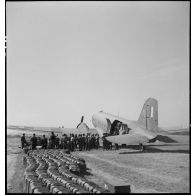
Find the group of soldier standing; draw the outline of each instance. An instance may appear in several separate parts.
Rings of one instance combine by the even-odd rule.
[[[68,134],[63,134],[61,138],[54,134],[54,132],[51,132],[49,139],[45,137],[45,135],[44,134],[42,138],[35,136],[37,135],[33,134],[33,137],[30,138],[30,143],[27,142],[25,137],[25,133],[21,138],[21,147],[23,148],[30,145],[31,149],[36,149],[36,146],[42,146],[42,149],[67,149],[71,151],[80,150],[78,151],[94,149],[98,149],[100,144],[99,143],[99,135],[97,134],[89,134],[91,133],[83,134],[72,134],[74,133],[67,135]]]

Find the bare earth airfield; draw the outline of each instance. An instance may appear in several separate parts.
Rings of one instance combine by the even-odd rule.
[[[146,193],[177,192],[182,193],[189,192],[189,142],[189,129],[181,129],[183,130],[166,131],[162,131],[159,136],[159,140],[153,143],[149,143],[145,145],[146,147],[144,152],[139,151],[134,145],[127,148],[122,148],[118,150],[102,150],[104,149],[85,151],[76,151],[72,153],[85,159],[89,174],[84,177],[102,187],[105,188],[105,183],[109,183],[111,181],[121,181],[130,184],[132,193]],[[23,177],[24,169],[22,159],[23,151],[18,147],[20,144],[20,137],[17,135],[7,135],[7,193],[20,192],[21,194],[23,187]]]

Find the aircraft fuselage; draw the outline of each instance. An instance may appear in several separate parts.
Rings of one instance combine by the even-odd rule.
[[[129,133],[128,134],[113,136],[109,136],[107,139],[112,142],[122,144],[136,144],[150,142],[154,140],[157,135],[156,133],[152,132],[145,128],[140,124],[136,121],[130,120],[117,116],[100,111],[92,116],[92,122],[94,126],[97,130],[101,137],[105,133],[109,134],[110,132],[111,124],[116,120],[122,123],[127,125],[129,129]],[[128,136],[128,135],[132,135],[130,136]]]

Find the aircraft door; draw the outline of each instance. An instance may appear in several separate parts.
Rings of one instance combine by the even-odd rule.
[[[111,121],[110,120],[106,118],[107,124],[107,133],[110,133],[111,127]]]

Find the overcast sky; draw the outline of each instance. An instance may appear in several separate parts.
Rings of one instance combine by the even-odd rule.
[[[157,98],[159,105],[159,126],[187,126],[189,121],[189,2],[176,1],[172,2],[128,2],[6,2],[7,49],[7,120],[9,125],[61,126],[74,127],[80,122],[81,115],[85,116],[85,122],[92,128],[91,118],[92,114],[101,110],[133,120],[137,120],[145,100],[149,97]]]

